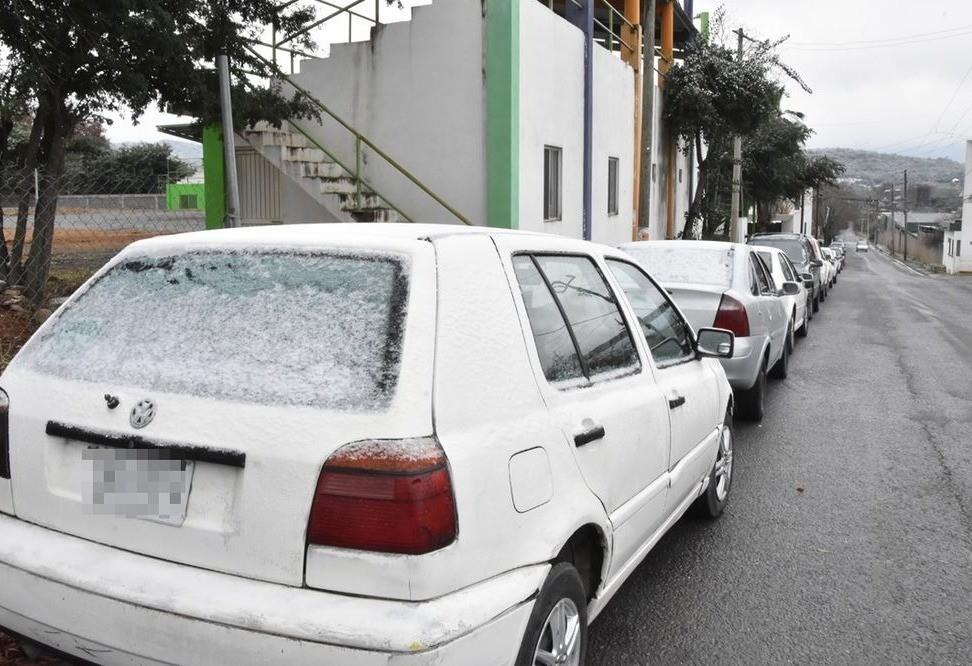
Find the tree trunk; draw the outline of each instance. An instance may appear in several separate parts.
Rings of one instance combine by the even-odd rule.
[[[15,188],[20,190],[20,195],[15,229],[9,264],[8,280],[10,284],[18,284],[23,274],[22,258],[26,237],[27,221],[28,223],[31,193],[33,186],[33,172],[36,167],[44,127],[48,113],[48,105],[46,100],[42,95],[38,102],[38,108],[35,114],[27,144],[18,162]]]
[[[64,170],[66,141],[71,129],[71,117],[59,100],[57,110],[48,114],[48,121],[44,123],[43,160],[44,161],[35,211],[32,239],[25,267],[25,284],[27,296],[35,307],[39,307],[43,302],[49,277],[57,202]]]
[[[698,183],[694,193],[692,201],[687,214],[681,237],[684,239],[690,238],[693,230],[695,221],[700,217],[700,213],[703,200],[703,193],[706,187],[707,179],[707,165],[702,156],[702,142],[701,133],[697,132],[693,142],[695,148],[698,167]]]

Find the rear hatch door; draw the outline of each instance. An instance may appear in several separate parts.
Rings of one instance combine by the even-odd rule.
[[[263,580],[298,585],[303,582],[306,525],[320,469],[328,455],[345,443],[363,439],[428,436],[432,431],[430,394],[435,308],[434,256],[431,244],[410,240],[377,240],[366,248],[331,247],[262,250],[248,246],[198,249],[152,245],[150,256],[140,256],[137,245],[87,286],[40,330],[0,380],[10,397],[12,507],[21,519],[107,545],[172,561]],[[0,484],[0,500],[11,491]]]

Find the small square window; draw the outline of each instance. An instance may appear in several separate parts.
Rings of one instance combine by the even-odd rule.
[[[619,158],[609,156],[608,165],[608,215],[617,215],[619,211]]]
[[[543,209],[544,221],[554,221],[562,219],[562,149],[554,146],[544,146],[544,174]]]

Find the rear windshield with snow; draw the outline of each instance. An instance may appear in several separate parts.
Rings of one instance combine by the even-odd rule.
[[[60,377],[99,383],[105,387],[132,386],[159,391],[264,404],[298,405],[343,410],[379,410],[388,404],[396,386],[407,295],[406,258],[396,255],[347,255],[343,254],[221,251],[127,260],[112,268],[64,311],[50,329],[26,349],[24,362],[35,371]]]
[[[630,247],[623,248],[640,263],[656,281],[663,283],[687,283],[729,287],[731,282],[731,252],[727,250],[690,246],[679,244],[671,246],[652,246]]]

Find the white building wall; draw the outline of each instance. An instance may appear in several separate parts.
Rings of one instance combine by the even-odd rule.
[[[581,238],[583,233],[584,123],[584,38],[580,30],[535,0],[520,3],[520,127],[519,168],[520,193],[519,228]],[[592,240],[612,245],[631,241],[633,228],[634,90],[634,69],[596,44],[593,51],[592,220]],[[562,215],[560,221],[543,220],[543,199],[544,147],[549,145],[562,148]],[[608,215],[608,161],[611,156],[619,159],[618,214]]]
[[[633,192],[634,178],[634,117],[635,73],[633,68],[605,49],[594,45],[593,78],[592,203],[592,240],[614,246],[633,240],[634,216]],[[618,177],[618,214],[608,216],[608,166],[610,157],[619,158]]]
[[[520,3],[520,54],[519,229],[551,233],[582,238],[583,214],[584,41],[580,30],[539,2],[532,0]],[[559,221],[545,222],[543,218],[543,195],[544,149],[547,145],[560,147],[562,151],[562,215]]]
[[[481,0],[439,0],[430,6],[414,8],[411,21],[381,26],[370,42],[334,45],[328,58],[304,61],[295,80],[417,177],[422,182],[476,224],[486,223],[484,40],[483,10]],[[366,147],[364,173],[376,190],[414,219],[423,222],[456,222],[455,218]],[[300,123],[349,167],[355,164],[355,144],[349,132],[323,115],[321,126],[307,121]]]

